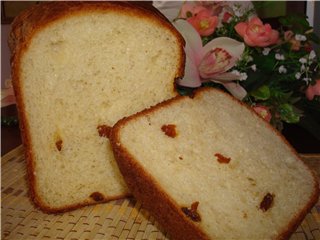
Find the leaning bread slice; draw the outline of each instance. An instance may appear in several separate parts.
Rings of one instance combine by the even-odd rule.
[[[49,212],[65,211],[84,205],[103,202],[128,195],[128,190],[116,165],[108,138],[110,127],[120,119],[176,95],[174,80],[183,74],[184,64],[183,39],[170,23],[155,9],[146,3],[114,2],[61,2],[48,2],[37,5],[18,16],[13,23],[10,44],[12,52],[12,74],[26,155],[32,196],[35,203],[43,210]]]
[[[169,234],[175,239],[281,239],[289,236],[301,221],[316,201],[319,193],[318,184],[313,174],[299,158],[294,150],[288,144],[270,125],[248,108],[227,94],[211,88],[199,91],[192,97],[180,96],[134,115],[119,121],[112,130],[111,142],[120,170],[133,194],[154,216]]]

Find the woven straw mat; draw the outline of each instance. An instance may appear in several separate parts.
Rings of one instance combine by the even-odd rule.
[[[26,183],[26,171],[22,145],[20,146],[2,157],[1,164],[2,183],[1,190],[1,238],[17,240],[20,239],[68,239],[72,240],[83,239],[120,239],[137,240],[141,239],[150,240],[154,239],[159,240],[170,239],[150,214],[141,207],[140,203],[131,198],[124,199],[82,208],[74,211],[56,215],[42,213],[33,206],[28,197],[28,189]],[[292,236],[290,240],[320,240],[320,202],[318,202]]]

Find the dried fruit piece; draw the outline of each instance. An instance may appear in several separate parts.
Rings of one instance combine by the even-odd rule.
[[[198,209],[199,202],[198,201],[191,204],[191,208],[190,209],[186,207],[182,207],[181,209],[187,217],[188,217],[192,220],[196,222],[200,222],[201,220],[201,218],[198,212],[197,211],[197,207]]]
[[[62,149],[63,142],[60,138],[59,140],[57,140],[55,144],[58,151],[61,151]]]
[[[112,127],[105,125],[99,125],[97,128],[98,132],[100,137],[104,137],[109,138],[111,131]]]
[[[213,155],[217,157],[217,161],[220,163],[228,164],[230,162],[231,158],[228,158],[219,153],[215,153],[217,154]]]
[[[172,124],[167,124],[169,125],[163,125],[161,128],[162,131],[168,136],[173,138],[176,137],[177,134],[176,129],[176,125]]]
[[[274,200],[275,195],[273,194],[267,193],[264,197],[260,204],[260,209],[264,212],[265,212],[272,207]]]
[[[99,202],[104,200],[104,196],[100,193],[99,192],[95,192],[90,195],[90,196],[94,201]]]

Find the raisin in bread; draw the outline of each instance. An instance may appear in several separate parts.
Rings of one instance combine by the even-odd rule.
[[[129,193],[115,162],[109,141],[107,137],[112,126],[120,119],[176,95],[174,80],[183,74],[184,64],[183,39],[167,20],[155,9],[146,3],[104,2],[47,2],[35,6],[18,16],[13,23],[9,43],[12,53],[12,76],[20,119],[23,140],[25,147],[32,197],[35,203],[45,212],[56,212],[70,210],[81,206],[123,197]]]
[[[316,202],[319,192],[318,184],[314,175],[299,158],[294,150],[270,125],[248,108],[227,94],[217,90],[204,88],[192,97],[180,96],[122,120],[115,125],[111,133],[111,142],[119,168],[133,194],[154,216],[173,239],[281,239],[289,236]]]

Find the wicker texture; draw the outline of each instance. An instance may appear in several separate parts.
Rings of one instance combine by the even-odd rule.
[[[114,201],[105,204],[101,204],[82,208],[71,212],[55,215],[51,215],[43,213],[35,208],[28,197],[26,181],[26,171],[22,145],[2,157],[1,163],[2,185],[1,190],[2,196],[1,215],[2,239],[100,239],[151,239],[169,239],[162,229],[148,212],[142,208],[140,203],[131,198]],[[293,235],[290,240],[320,240],[320,200],[314,208],[313,208]],[[313,169],[320,173],[320,156],[311,156],[310,161]],[[308,156],[303,156],[303,157],[308,164]]]

